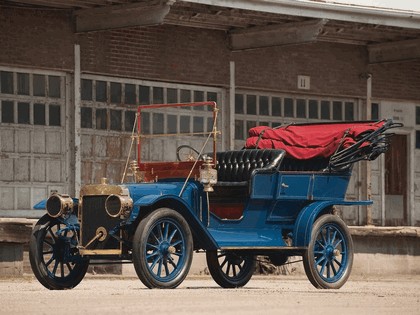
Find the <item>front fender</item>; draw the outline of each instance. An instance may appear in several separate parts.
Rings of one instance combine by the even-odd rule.
[[[218,248],[218,245],[206,228],[185,200],[175,195],[149,195],[139,198],[133,205],[133,210],[128,221],[132,223],[136,222],[143,208],[151,208],[156,209],[164,207],[170,208],[180,213],[188,223],[194,236],[194,240],[198,243],[199,247],[208,250],[214,250]]]
[[[335,205],[351,206],[354,205],[369,205],[373,203],[372,201],[335,201],[320,201],[314,202],[303,208],[299,214],[296,221],[293,232],[293,246],[298,247],[307,247],[309,243],[312,231],[313,225],[316,219],[325,209]]]

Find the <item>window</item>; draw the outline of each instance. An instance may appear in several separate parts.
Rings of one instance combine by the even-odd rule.
[[[275,116],[281,116],[281,98],[277,97],[273,97],[272,100],[272,115]]]
[[[293,99],[289,98],[285,98],[284,101],[284,116],[287,117],[294,117],[294,104]]]
[[[168,88],[167,91],[167,102],[170,103],[178,103],[178,90],[173,88]]]
[[[243,140],[244,138],[244,132],[243,121],[241,120],[235,120],[235,139]]]
[[[136,85],[132,84],[125,84],[125,102],[123,103],[132,105],[136,104]]]
[[[264,115],[268,116],[269,114],[269,100],[268,96],[260,96],[259,99],[259,115]]]
[[[299,118],[305,118],[306,116],[306,100],[302,99],[297,99],[296,103],[297,103],[296,117]]]
[[[167,118],[167,133],[172,134],[178,133],[177,132],[177,116],[175,115],[168,115]]]
[[[140,85],[139,88],[139,101],[140,105],[143,105],[150,104],[150,88],[151,87],[147,86]]]
[[[193,117],[193,132],[196,133],[203,133],[204,131],[204,118],[202,117]]]
[[[99,102],[106,102],[107,100],[107,83],[104,81],[96,81],[96,101]]]
[[[180,133],[190,133],[190,116],[180,116]]]
[[[46,83],[45,75],[40,75],[34,74],[33,77],[33,95],[36,96],[44,96],[46,95],[45,90],[46,90],[46,86],[45,81]]]
[[[163,134],[164,132],[164,114],[158,113],[153,113],[153,134]]]
[[[194,102],[200,102],[204,101],[204,91],[194,91]],[[202,106],[198,106],[193,108],[195,110],[205,110],[206,108]]]
[[[104,130],[107,129],[107,110],[105,109],[96,109],[96,128]]]
[[[61,126],[61,110],[60,105],[49,105],[49,125],[52,126]]]
[[[348,121],[353,121],[354,119],[354,103],[350,102],[345,102],[345,120]]]
[[[119,83],[111,82],[110,87],[111,99],[111,103],[120,104],[121,102],[122,91],[122,87],[121,83]]]
[[[144,134],[149,134],[151,133],[150,122],[150,113],[146,112],[143,112],[141,116],[141,133]]]
[[[247,95],[246,99],[246,103],[247,113],[249,115],[255,115],[257,114],[256,103],[256,95]]]
[[[61,96],[61,78],[57,76],[49,76],[48,79],[48,92],[49,90],[48,96],[54,98],[60,98]]]
[[[342,102],[337,101],[333,101],[333,120],[342,120]]]
[[[183,89],[179,92],[181,92],[181,103],[186,103],[191,102],[191,92],[192,91]]]
[[[164,99],[163,95],[164,95],[162,87],[153,87],[153,103],[156,104],[160,104],[164,103]]]
[[[81,98],[82,100],[91,101],[92,99],[92,80],[81,79]]]
[[[115,131],[119,131],[122,130],[122,111],[120,110],[112,110],[111,108],[110,113],[110,129]]]
[[[34,106],[34,125],[44,125],[46,124],[45,115],[45,104],[35,103]]]
[[[418,130],[416,130],[416,149],[420,149],[420,131]]]
[[[27,73],[17,73],[17,85],[18,91],[17,91],[19,95],[29,95],[29,74]]]
[[[308,102],[309,108],[309,118],[313,119],[317,119],[319,118],[318,113],[318,101],[316,100],[309,100],[309,104]]]
[[[372,103],[371,106],[371,116],[372,120],[379,120],[379,104],[377,103]],[[416,111],[416,121],[418,116],[417,112]],[[420,122],[420,118],[419,116],[419,120]]]
[[[241,94],[235,94],[235,113],[239,114],[243,114],[244,112],[244,96]]]
[[[14,93],[13,74],[12,72],[1,71],[0,76],[1,93],[6,94],[12,94]]]
[[[136,113],[135,111],[125,111],[125,131],[132,132],[135,121],[135,117]]]
[[[330,118],[330,102],[328,101],[321,101],[321,119],[329,120]]]
[[[84,128],[92,128],[92,108],[86,107],[81,107],[81,127]]]
[[[14,123],[14,105],[13,101],[2,101],[1,105],[2,105],[1,111],[2,115],[1,120],[2,123]]]
[[[420,123],[420,108],[418,105],[416,108],[416,124],[419,125]]]
[[[18,105],[18,123],[21,124],[29,124],[30,122],[30,112],[29,103],[25,102],[19,102]]]

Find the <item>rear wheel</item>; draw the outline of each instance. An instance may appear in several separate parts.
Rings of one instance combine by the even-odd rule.
[[[36,224],[31,235],[29,247],[29,255],[31,267],[34,274],[40,283],[45,287],[52,290],[57,290],[70,289],[78,285],[85,275],[90,262],[81,257],[77,248],[78,232],[74,230],[69,230],[65,224],[58,219],[52,218],[45,214]]]
[[[232,252],[226,252],[218,250],[219,251],[207,251],[206,254],[207,264],[211,275],[215,282],[223,288],[235,288],[245,286],[251,278],[255,270],[256,262],[253,255],[242,255]]]
[[[310,242],[308,248],[303,257],[304,268],[307,276],[310,281],[316,288],[323,289],[337,289],[343,286],[350,275],[353,261],[353,245],[350,233],[345,223],[337,216],[328,214],[320,217],[314,223]]]
[[[133,239],[133,256],[134,266],[137,274],[142,283],[149,288],[174,288],[180,285],[187,275],[191,265],[193,253],[193,241],[190,229],[184,218],[177,212],[171,209],[166,208],[162,208],[154,211],[147,216],[140,222]]]

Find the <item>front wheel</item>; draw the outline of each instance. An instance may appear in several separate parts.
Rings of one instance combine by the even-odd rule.
[[[253,255],[241,255],[233,252],[215,251],[206,251],[206,258],[209,271],[215,282],[224,288],[236,288],[245,286],[251,278],[255,270],[256,262]]]
[[[177,212],[171,209],[165,208],[161,208],[152,212],[141,221],[135,233],[133,241],[133,260],[135,269],[138,276],[142,283],[149,288],[159,288],[163,289],[174,288],[181,284],[187,275],[191,265],[193,253],[193,241],[190,229],[184,218]]]
[[[350,275],[353,261],[353,243],[348,229],[345,223],[337,216],[328,214],[322,216],[316,220],[313,226],[310,242],[308,248],[303,257],[304,268],[307,276],[310,281],[316,288],[323,289],[337,289],[343,286]]]
[[[69,229],[60,219],[52,218],[45,214],[36,224],[31,235],[29,247],[29,255],[31,267],[34,274],[40,283],[45,287],[52,290],[57,290],[70,289],[78,285],[85,275],[89,264],[89,261],[81,257],[77,248],[78,242],[78,231]]]

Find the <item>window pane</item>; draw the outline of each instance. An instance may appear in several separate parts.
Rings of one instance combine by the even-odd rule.
[[[256,121],[247,121],[246,124],[246,131],[249,132],[249,130],[253,128],[254,126],[255,128],[257,124]]]
[[[246,99],[247,101],[247,114],[255,115],[257,114],[256,105],[256,95],[247,95]]]
[[[194,132],[200,133],[204,132],[204,118],[202,117],[193,117],[193,132],[196,133]]]
[[[243,114],[244,112],[244,96],[241,94],[235,94],[235,113],[238,114]]]
[[[342,102],[337,101],[333,101],[333,120],[341,120],[343,119],[342,110]]]
[[[214,121],[212,117],[208,117],[207,120],[207,132],[211,132],[213,131],[213,127]]]
[[[96,109],[96,129],[102,130],[106,130],[107,128],[107,110],[105,109]]]
[[[133,84],[125,84],[125,102],[123,103],[132,105],[136,104],[136,86]]]
[[[46,88],[45,79],[45,75],[40,75],[34,74],[33,77],[33,95],[36,96],[45,96],[45,86]]]
[[[149,134],[151,133],[150,122],[150,113],[149,113],[146,112],[141,114],[141,130],[142,134]]]
[[[181,96],[180,94],[181,102],[182,103],[187,103],[191,102],[191,91],[189,90],[181,90]]]
[[[81,98],[82,100],[91,101],[92,99],[92,80],[81,79]]]
[[[160,113],[153,113],[153,134],[163,134],[164,132],[164,114]]]
[[[49,125],[52,126],[61,126],[61,114],[60,105],[49,105]]]
[[[420,124],[420,107],[416,107],[416,124]]]
[[[294,117],[294,108],[293,99],[289,98],[285,98],[284,101],[284,116],[287,117]]]
[[[33,112],[34,118],[34,125],[44,125],[46,124],[45,113],[45,104],[40,104],[36,103],[35,105],[34,103],[34,114]]]
[[[111,82],[110,85],[111,99],[111,103],[119,104],[121,103],[122,93],[122,87],[121,83],[119,83]]]
[[[235,120],[235,139],[242,140],[244,140],[244,122],[241,120]]]
[[[204,101],[204,92],[202,91],[194,91],[194,102],[200,102]],[[195,110],[205,110],[206,108],[202,106],[197,106],[192,108]]]
[[[318,119],[318,101],[316,100],[309,100],[309,118],[314,119]]]
[[[30,114],[29,103],[23,102],[19,102],[18,105],[18,123],[21,124],[29,124],[30,122]]]
[[[271,125],[273,129],[281,126],[281,123],[279,122],[273,122]]]
[[[353,121],[354,119],[354,103],[352,102],[346,102],[345,105],[345,120],[349,121]]]
[[[167,88],[167,102],[170,103],[178,103],[178,90],[176,89],[171,88]]]
[[[125,131],[132,132],[135,121],[135,117],[136,113],[135,111],[125,111]]]
[[[180,133],[190,133],[190,116],[181,116],[180,119]]]
[[[417,130],[416,133],[416,149],[420,149],[420,131]]]
[[[14,103],[11,101],[2,101],[2,120],[0,120],[4,123],[14,123]]]
[[[273,97],[272,100],[272,116],[281,116],[281,99],[278,97]]]
[[[145,105],[150,104],[150,88],[151,87],[147,86],[140,85],[139,88],[139,101],[140,105]]]
[[[122,111],[120,110],[112,110],[111,108],[110,113],[110,129],[113,130],[120,131],[122,128]]]
[[[207,92],[207,101],[212,101],[217,102],[217,93],[215,92]]]
[[[378,120],[379,118],[379,104],[377,103],[372,103],[371,106],[371,114],[372,120]],[[416,124],[417,122],[417,117],[419,117],[419,120],[418,120],[420,123],[420,119],[419,114],[416,113]]]
[[[92,108],[86,107],[81,107],[81,127],[84,128],[92,128]]]
[[[49,94],[48,92],[49,97],[58,98],[62,97],[61,96],[60,81],[60,77],[58,76],[50,76],[48,77],[49,83]]]
[[[167,133],[172,134],[178,133],[177,132],[177,116],[175,115],[168,115],[167,118]]]
[[[297,117],[300,118],[305,118],[306,116],[306,101],[303,99],[297,99]]]
[[[269,103],[268,105],[269,98],[266,96],[260,96],[259,99],[259,114],[262,115],[269,115]]]
[[[163,88],[161,87],[153,87],[153,103],[156,104],[160,104],[164,103],[164,97]]]
[[[101,102],[106,102],[107,100],[107,83],[104,81],[96,81],[96,101]]]
[[[25,73],[17,73],[17,80],[18,94],[21,95],[29,95],[29,74]]]
[[[14,73],[10,72],[1,71],[0,75],[1,93],[8,94],[13,94],[14,89],[13,86],[13,74]]]
[[[330,102],[328,101],[321,101],[321,119],[325,119],[329,120],[330,118]]]

